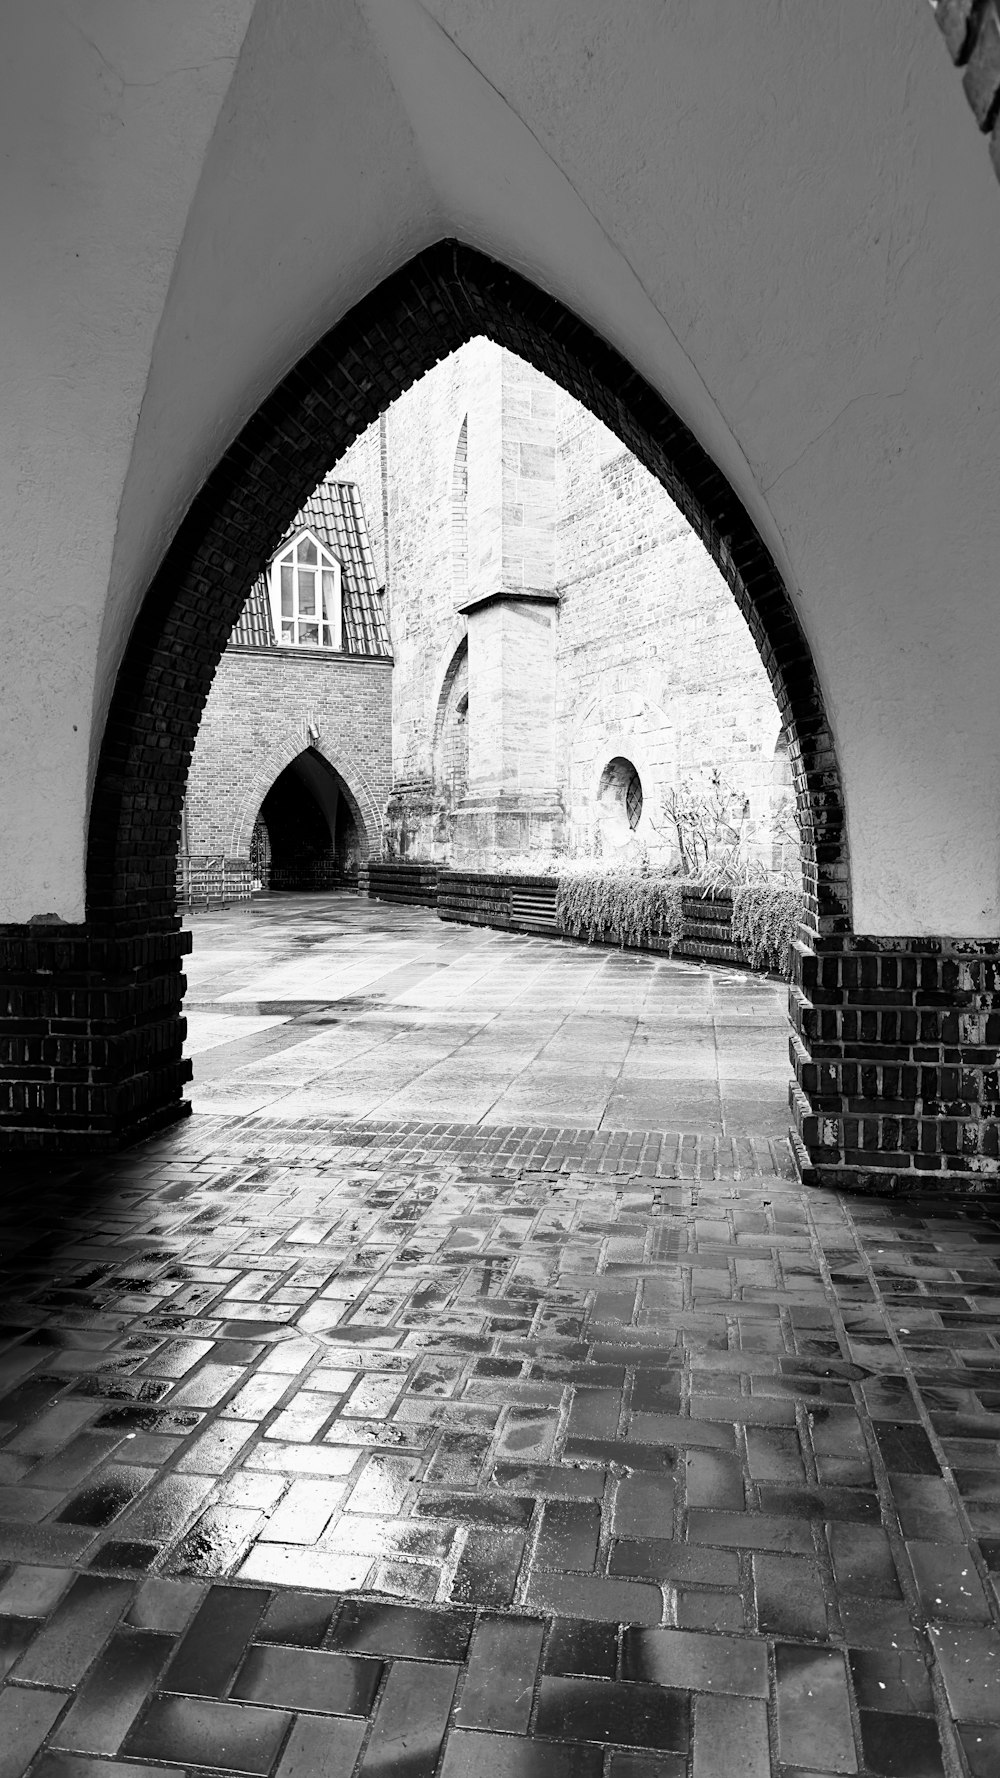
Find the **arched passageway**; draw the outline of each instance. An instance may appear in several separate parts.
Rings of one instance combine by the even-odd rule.
[[[367,838],[358,806],[340,777],[316,749],[306,749],[281,771],[263,799],[257,820],[266,828],[268,847],[267,877],[261,887],[286,891],[315,891],[357,884],[362,847],[367,854]]]
[[[101,1084],[99,1117],[83,1119],[101,1142],[121,1140],[183,1113],[183,1080],[180,962],[187,945],[176,927],[173,872],[188,764],[211,679],[249,589],[315,484],[382,409],[433,363],[478,333],[510,348],[592,409],[661,481],[713,556],[745,617],[769,674],[789,740],[803,842],[803,870],[809,927],[819,936],[849,927],[850,885],[840,771],[818,681],[797,616],[771,557],[734,491],[675,413],[614,351],[566,308],[523,278],[467,247],[448,241],[430,248],[384,282],[319,343],[268,398],[214,472],[186,516],[145,599],[120,670],[98,763],[88,845],[88,944],[142,945],[143,969],[157,979],[156,1014],[134,1033],[137,980],[121,1002],[122,1029],[131,1031],[127,1078],[112,1061]]]
[[[122,667],[101,752],[90,831],[87,887],[92,918],[113,918],[126,903],[155,921],[172,915],[172,858],[186,766],[215,666],[251,584],[312,488],[362,430],[423,371],[473,335],[482,333],[518,353],[596,413],[661,481],[711,553],[744,614],[767,668],[789,739],[804,839],[804,875],[813,929],[820,934],[848,924],[849,878],[840,773],[817,677],[798,619],[772,559],[733,490],[668,405],[610,348],[569,311],[510,270],[455,242],[442,242],[387,280],[321,341],[270,396],[206,484],[183,524],[149,592]],[[202,646],[182,685],[172,670],[173,644],[196,623]],[[153,805],[145,794],[152,774],[160,793]],[[170,717],[164,735],[164,692]],[[210,596],[204,574],[213,565]]]
[[[145,967],[158,980],[158,1011],[130,1041],[128,1079],[112,1063],[102,1084],[100,1140],[119,1140],[182,1113],[180,962],[185,946],[174,917],[173,868],[188,758],[213,673],[250,585],[317,481],[389,402],[431,365],[477,333],[508,347],[588,406],[659,480],[710,551],[748,624],[773,687],[788,747],[801,839],[805,918],[793,998],[793,1101],[807,1165],[823,1165],[832,1177],[864,1178],[870,1166],[910,1168],[919,1141],[930,1139],[938,1171],[962,1165],[964,1134],[939,1127],[920,1133],[915,1094],[907,1129],[881,1111],[862,1129],[853,1087],[851,1019],[824,1019],[829,1035],[813,1056],[823,1023],[820,1006],[847,1004],[860,966],[852,957],[850,876],[841,775],[818,677],[791,599],[769,553],[731,486],[667,403],[577,317],[516,273],[455,242],[440,242],[384,282],[317,345],[263,404],[193,503],[147,595],[119,675],[98,764],[88,849],[88,932],[97,944],[142,944]],[[899,952],[921,948],[895,939],[879,947],[893,955],[865,968],[875,1005],[893,1002]],[[881,1061],[882,1028],[878,1013],[866,1026],[873,1062]],[[122,1001],[123,1029],[133,1030],[135,999]]]
[[[11,1141],[117,1140],[180,1100],[179,951],[168,882],[186,748],[233,606],[217,575],[245,585],[247,560],[275,546],[275,507],[290,512],[360,423],[472,326],[554,365],[686,486],[758,611],[774,600],[764,645],[796,711],[795,764],[815,797],[840,790],[807,726],[832,722],[851,803],[851,896],[834,812],[806,861],[819,880],[841,871],[795,1004],[797,1078],[815,1116],[806,1133],[825,1164],[961,1175],[999,1165],[991,1083],[998,1052],[986,1012],[998,925],[997,827],[986,819],[1000,746],[991,718],[995,560],[991,493],[996,270],[995,185],[930,10],[854,7],[849,30],[836,12],[729,8],[725,31],[705,6],[650,7],[634,31],[605,2],[573,31],[560,0],[459,12],[447,5],[238,0],[216,41],[216,9],[194,8],[175,31],[144,11],[118,93],[122,22],[108,18],[100,44],[61,23],[56,60],[73,99],[52,129],[31,104],[58,22],[33,9],[8,58],[8,115],[46,141],[8,170],[27,240],[14,319],[25,338],[4,410],[13,448],[5,511],[9,671],[4,713],[5,942],[13,994],[4,1106]],[[989,9],[936,7],[954,49],[993,124]],[[536,281],[526,304],[502,270],[476,281],[472,255],[439,246],[457,235]],[[40,625],[32,589],[40,536],[62,564]],[[713,459],[689,473],[687,437],[630,365],[679,412]],[[802,618],[827,704],[811,700],[816,675],[789,660]],[[749,513],[786,581],[783,590],[753,544],[740,513]],[[619,350],[591,358],[576,315]],[[75,982],[69,1031],[54,979]]]

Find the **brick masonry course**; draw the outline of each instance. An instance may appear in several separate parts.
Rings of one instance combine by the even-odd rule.
[[[921,1189],[922,1178],[950,1191],[991,1191],[1000,1173],[1000,1080],[997,1045],[1000,1040],[1000,943],[991,940],[858,938],[852,935],[796,947],[790,997],[791,1057],[796,1076],[790,1094],[792,1110],[808,1155],[803,1157],[807,1176],[864,1190],[903,1192]]]

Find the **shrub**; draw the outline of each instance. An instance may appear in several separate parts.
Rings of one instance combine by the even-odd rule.
[[[746,882],[733,887],[732,931],[734,940],[742,946],[752,967],[774,969],[790,975],[791,943],[795,936],[803,905],[801,893],[783,884],[771,882]]]
[[[663,813],[673,828],[682,876],[698,880],[721,859],[743,858],[751,839],[749,799],[725,779],[718,770],[712,770],[705,778],[685,778],[662,793]]]
[[[577,937],[585,933],[589,941],[606,933],[622,947],[628,944],[637,946],[654,937],[666,939],[670,953],[684,933],[680,882],[674,878],[629,870],[600,869],[592,867],[561,872],[557,880],[556,917],[564,930]]]

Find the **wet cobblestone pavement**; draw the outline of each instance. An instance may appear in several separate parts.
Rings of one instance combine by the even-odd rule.
[[[802,1189],[780,1140],[704,1132],[596,1132],[575,1127],[198,1119],[122,1158],[46,1171],[5,1169],[0,1315],[0,1778],[139,1778],[157,1771],[307,1778],[668,1778],[995,1777],[1000,1771],[1000,1249],[997,1201],[879,1203]]]

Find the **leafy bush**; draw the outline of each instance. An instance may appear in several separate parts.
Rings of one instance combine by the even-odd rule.
[[[683,779],[662,793],[663,813],[673,828],[682,876],[698,880],[721,860],[733,861],[744,858],[751,838],[749,799],[726,780],[718,770],[712,770],[705,779]]]
[[[785,885],[773,882],[746,882],[733,888],[732,932],[734,940],[742,946],[752,967],[768,968],[790,974],[790,949],[801,915],[803,903],[801,893]]]
[[[667,940],[670,953],[683,934],[681,884],[676,878],[626,870],[602,869],[590,867],[561,871],[557,881],[556,916],[564,930],[579,938],[584,932],[589,940],[607,934],[621,945],[639,946],[653,937]]]

